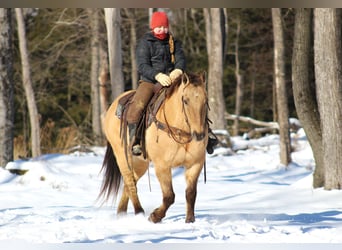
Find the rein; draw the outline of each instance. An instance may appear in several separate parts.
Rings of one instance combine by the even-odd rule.
[[[205,137],[205,132],[199,133],[191,133],[179,128],[174,127],[170,125],[167,119],[166,113],[165,110],[165,105],[163,105],[163,114],[165,121],[165,123],[159,121],[154,115],[153,119],[158,129],[160,129],[168,133],[174,140],[175,141],[180,144],[186,144],[190,143],[193,139],[194,138],[198,141],[203,140]],[[191,126],[189,122],[189,120],[184,108],[184,104],[183,97],[182,98],[182,112],[184,113],[186,124],[187,124],[190,131],[191,131]],[[183,141],[182,138],[186,138]]]

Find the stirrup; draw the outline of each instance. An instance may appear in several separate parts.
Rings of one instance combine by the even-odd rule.
[[[141,144],[135,144],[137,145],[133,145],[132,148],[132,154],[136,156],[138,156],[142,154],[142,149],[140,145]]]

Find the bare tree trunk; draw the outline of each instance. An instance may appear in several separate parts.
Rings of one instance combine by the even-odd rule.
[[[136,28],[136,24],[135,9],[129,9],[125,8],[126,16],[127,14],[130,24],[130,47],[131,67],[131,75],[132,85],[132,89],[136,89],[138,85],[138,77],[137,68],[136,49],[137,43]]]
[[[153,8],[148,8],[149,24],[151,23],[151,19],[153,14]]]
[[[236,86],[236,94],[235,111],[235,115],[239,116],[241,112],[241,106],[243,98],[243,78],[240,72],[239,50],[239,45],[240,25],[240,17],[237,21],[236,39],[235,42],[235,66]],[[233,133],[236,137],[239,133],[239,119],[235,119],[234,121],[233,129]]]
[[[328,190],[333,189],[342,189],[342,124],[341,120],[342,114],[342,73],[341,58],[342,54],[341,43],[341,9],[315,9],[314,16],[315,21],[314,26],[315,38],[314,36],[315,68],[316,86],[318,105],[320,116],[320,121],[322,132],[322,147],[324,171],[325,180],[324,184],[324,188]]]
[[[255,81],[257,68],[256,63],[256,55],[257,54],[253,53],[253,57],[252,70],[253,68],[252,75],[251,86],[250,103],[250,117],[254,117],[255,103],[255,87],[256,83]]]
[[[122,67],[122,53],[120,24],[121,24],[120,8],[105,8],[105,17],[107,30],[107,34],[109,55],[109,59],[110,73],[112,92],[112,98],[114,99],[124,91],[124,81]]]
[[[21,8],[15,8],[16,15],[18,28],[19,46],[21,57],[22,69],[23,83],[28,106],[30,120],[31,130],[32,158],[41,155],[40,140],[40,135],[39,116],[37,108],[33,89],[30,72],[29,56],[28,53],[26,37],[25,26],[22,10]]]
[[[274,39],[274,58],[275,80],[277,100],[278,119],[280,128],[279,132],[280,138],[280,161],[284,166],[288,166],[291,161],[291,145],[289,129],[288,109],[287,92],[285,80],[285,51],[283,33],[281,11],[279,8],[272,8],[272,16]]]
[[[108,65],[108,55],[106,49],[101,46],[100,47],[100,74],[98,79],[100,84],[100,102],[101,112],[100,110],[101,116],[102,134],[104,135],[105,133],[103,129],[104,129],[104,120],[110,101],[110,81]],[[103,139],[105,140],[105,136]]]
[[[224,28],[224,32],[223,47],[223,61],[228,50],[228,36],[229,30],[228,17],[227,8],[225,8],[221,11],[223,12],[222,17],[223,15],[222,22],[223,22],[222,25]]]
[[[223,94],[222,78],[223,76],[223,53],[222,48],[221,15],[219,8],[209,8],[211,9],[204,8],[204,14],[206,26],[206,38],[208,57],[208,100],[210,108],[209,117],[213,121],[212,128],[215,129],[226,129],[226,122],[224,117],[225,111],[225,104]]]
[[[317,101],[313,77],[313,74],[309,73],[313,71],[313,64],[309,62],[313,61],[313,56],[310,56],[312,48],[312,9],[296,9],[295,19],[294,42],[292,62],[292,72],[293,92],[296,109],[298,116],[307,136],[309,142],[313,151],[316,165],[313,177],[313,184],[314,188],[320,187],[324,187],[324,172],[322,148],[322,134],[320,124],[320,118]]]
[[[14,119],[14,98],[13,93],[14,89],[13,74],[13,64],[12,41],[12,10],[10,9],[0,8],[0,59],[1,57],[0,64],[0,167],[5,167],[7,163],[13,160],[13,141]]]
[[[96,145],[100,145],[103,139],[101,119],[101,111],[99,83],[98,80],[100,65],[100,51],[99,38],[100,34],[99,27],[99,14],[98,9],[89,8],[88,11],[90,20],[91,32],[91,77],[90,75],[91,81],[91,92],[92,114],[92,130],[94,138],[94,142]]]

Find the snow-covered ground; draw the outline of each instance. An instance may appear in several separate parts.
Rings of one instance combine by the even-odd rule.
[[[200,243],[342,243],[342,191],[328,191],[312,188],[312,173],[315,165],[310,147],[302,130],[297,133],[292,135],[292,143],[295,150],[292,154],[293,163],[286,169],[279,165],[279,156],[278,135],[271,135],[255,140],[244,140],[239,137],[233,137],[234,148],[238,150],[232,156],[225,148],[216,148],[214,155],[207,156],[207,183],[204,183],[203,172],[199,180],[195,223],[185,224],[185,201],[184,192],[185,186],[182,168],[174,169],[173,178],[176,200],[161,223],[153,224],[147,220],[149,213],[161,203],[161,193],[152,165],[150,169],[150,178],[146,174],[140,181],[138,187],[140,198],[146,214],[135,216],[131,206],[127,217],[117,218],[115,213],[116,207],[109,203],[101,207],[96,202],[103,176],[99,172],[101,168],[105,147],[93,147],[93,153],[81,153],[44,155],[37,159],[15,161],[8,164],[6,168],[18,168],[30,170],[23,176],[15,175],[0,167],[0,241],[13,241],[40,243],[59,243],[66,242],[79,243],[116,243],[120,242],[133,243],[158,242]]]

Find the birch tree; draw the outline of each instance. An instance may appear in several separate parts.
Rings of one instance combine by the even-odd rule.
[[[38,109],[37,109],[34,92],[31,79],[31,72],[29,60],[29,55],[27,45],[25,26],[22,8],[15,8],[18,29],[19,47],[21,57],[22,71],[22,79],[26,97],[28,108],[30,120],[31,130],[31,145],[32,157],[36,157],[41,154],[40,141],[40,130]]]

